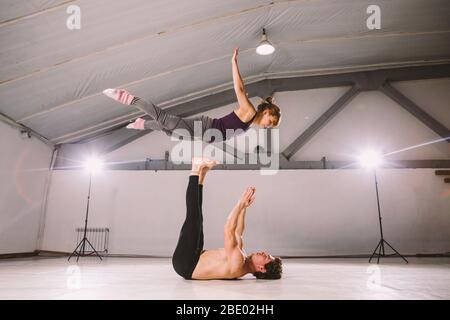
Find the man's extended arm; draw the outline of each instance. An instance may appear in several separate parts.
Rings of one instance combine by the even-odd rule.
[[[231,250],[235,248],[235,247],[239,245],[238,240],[236,236],[236,231],[238,226],[238,222],[241,216],[242,216],[243,208],[242,204],[239,202],[233,209],[230,213],[225,224],[224,229],[224,239],[225,249],[227,250]]]
[[[246,212],[246,208],[243,208],[240,213],[238,217],[237,225],[235,231],[236,235],[237,235],[240,237],[242,237],[245,227],[245,220]]]
[[[245,226],[245,222],[246,208],[253,203],[254,199],[255,187],[249,187],[244,193],[237,205],[233,209],[229,215],[226,223],[224,227],[225,249],[227,250],[231,250],[238,246],[242,249],[242,236]]]

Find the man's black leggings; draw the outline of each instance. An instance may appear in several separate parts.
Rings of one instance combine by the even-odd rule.
[[[192,274],[197,264],[203,249],[204,242],[202,208],[203,185],[199,185],[199,177],[196,175],[190,175],[186,195],[186,208],[187,206],[186,218],[182,227],[179,238],[178,243],[172,258],[172,263],[175,270],[179,275],[186,279],[192,279]]]

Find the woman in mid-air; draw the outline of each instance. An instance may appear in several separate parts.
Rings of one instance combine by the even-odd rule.
[[[186,136],[192,139],[196,136],[194,130],[194,122],[198,120],[201,124],[202,134],[201,138],[208,142],[215,142],[225,140],[230,138],[230,132],[234,134],[248,130],[251,124],[257,125],[262,128],[272,128],[279,125],[281,118],[280,108],[272,103],[272,97],[268,97],[255,108],[249,100],[239,70],[237,62],[238,49],[236,48],[233,55],[232,62],[232,69],[234,88],[237,98],[238,108],[222,118],[211,118],[207,116],[200,116],[192,118],[184,118],[171,114],[149,102],[143,100],[131,94],[123,89],[107,89],[103,91],[105,95],[121,103],[134,106],[151,116],[152,120],[147,120],[139,118],[126,127],[130,129],[145,130],[160,130],[165,132],[166,134],[171,135],[175,132],[177,135]],[[214,135],[212,138],[207,135],[202,135],[209,129],[217,129],[216,133],[220,131],[221,136]]]

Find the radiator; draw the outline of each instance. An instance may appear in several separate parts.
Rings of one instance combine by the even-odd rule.
[[[86,236],[89,241],[93,246],[97,252],[102,253],[108,253],[109,228],[86,228]],[[84,233],[84,228],[76,228],[77,240],[77,244],[83,239]],[[85,248],[87,253],[91,252],[90,249],[91,249],[88,244]]]

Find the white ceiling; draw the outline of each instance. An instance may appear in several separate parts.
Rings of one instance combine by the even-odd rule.
[[[124,124],[138,116],[141,112],[114,103],[100,93],[107,87],[124,87],[137,95],[163,105],[172,105],[210,92],[229,88],[231,81],[230,57],[234,46],[240,47],[239,63],[242,75],[249,81],[256,81],[261,78],[316,73],[334,73],[346,70],[374,69],[387,66],[418,65],[450,61],[450,1],[442,0],[331,1],[327,0],[292,1],[234,0],[221,1],[203,0],[180,1],[168,0],[89,0],[73,1],[51,0],[1,0],[0,8],[0,112],[56,143],[78,138],[84,134],[105,128],[113,121],[122,120]],[[277,49],[273,56],[258,56],[255,52],[263,26]],[[372,3],[381,7],[381,30],[368,30],[366,9]],[[65,26],[69,15],[66,10],[72,4],[81,8],[81,30],[70,30]]]

